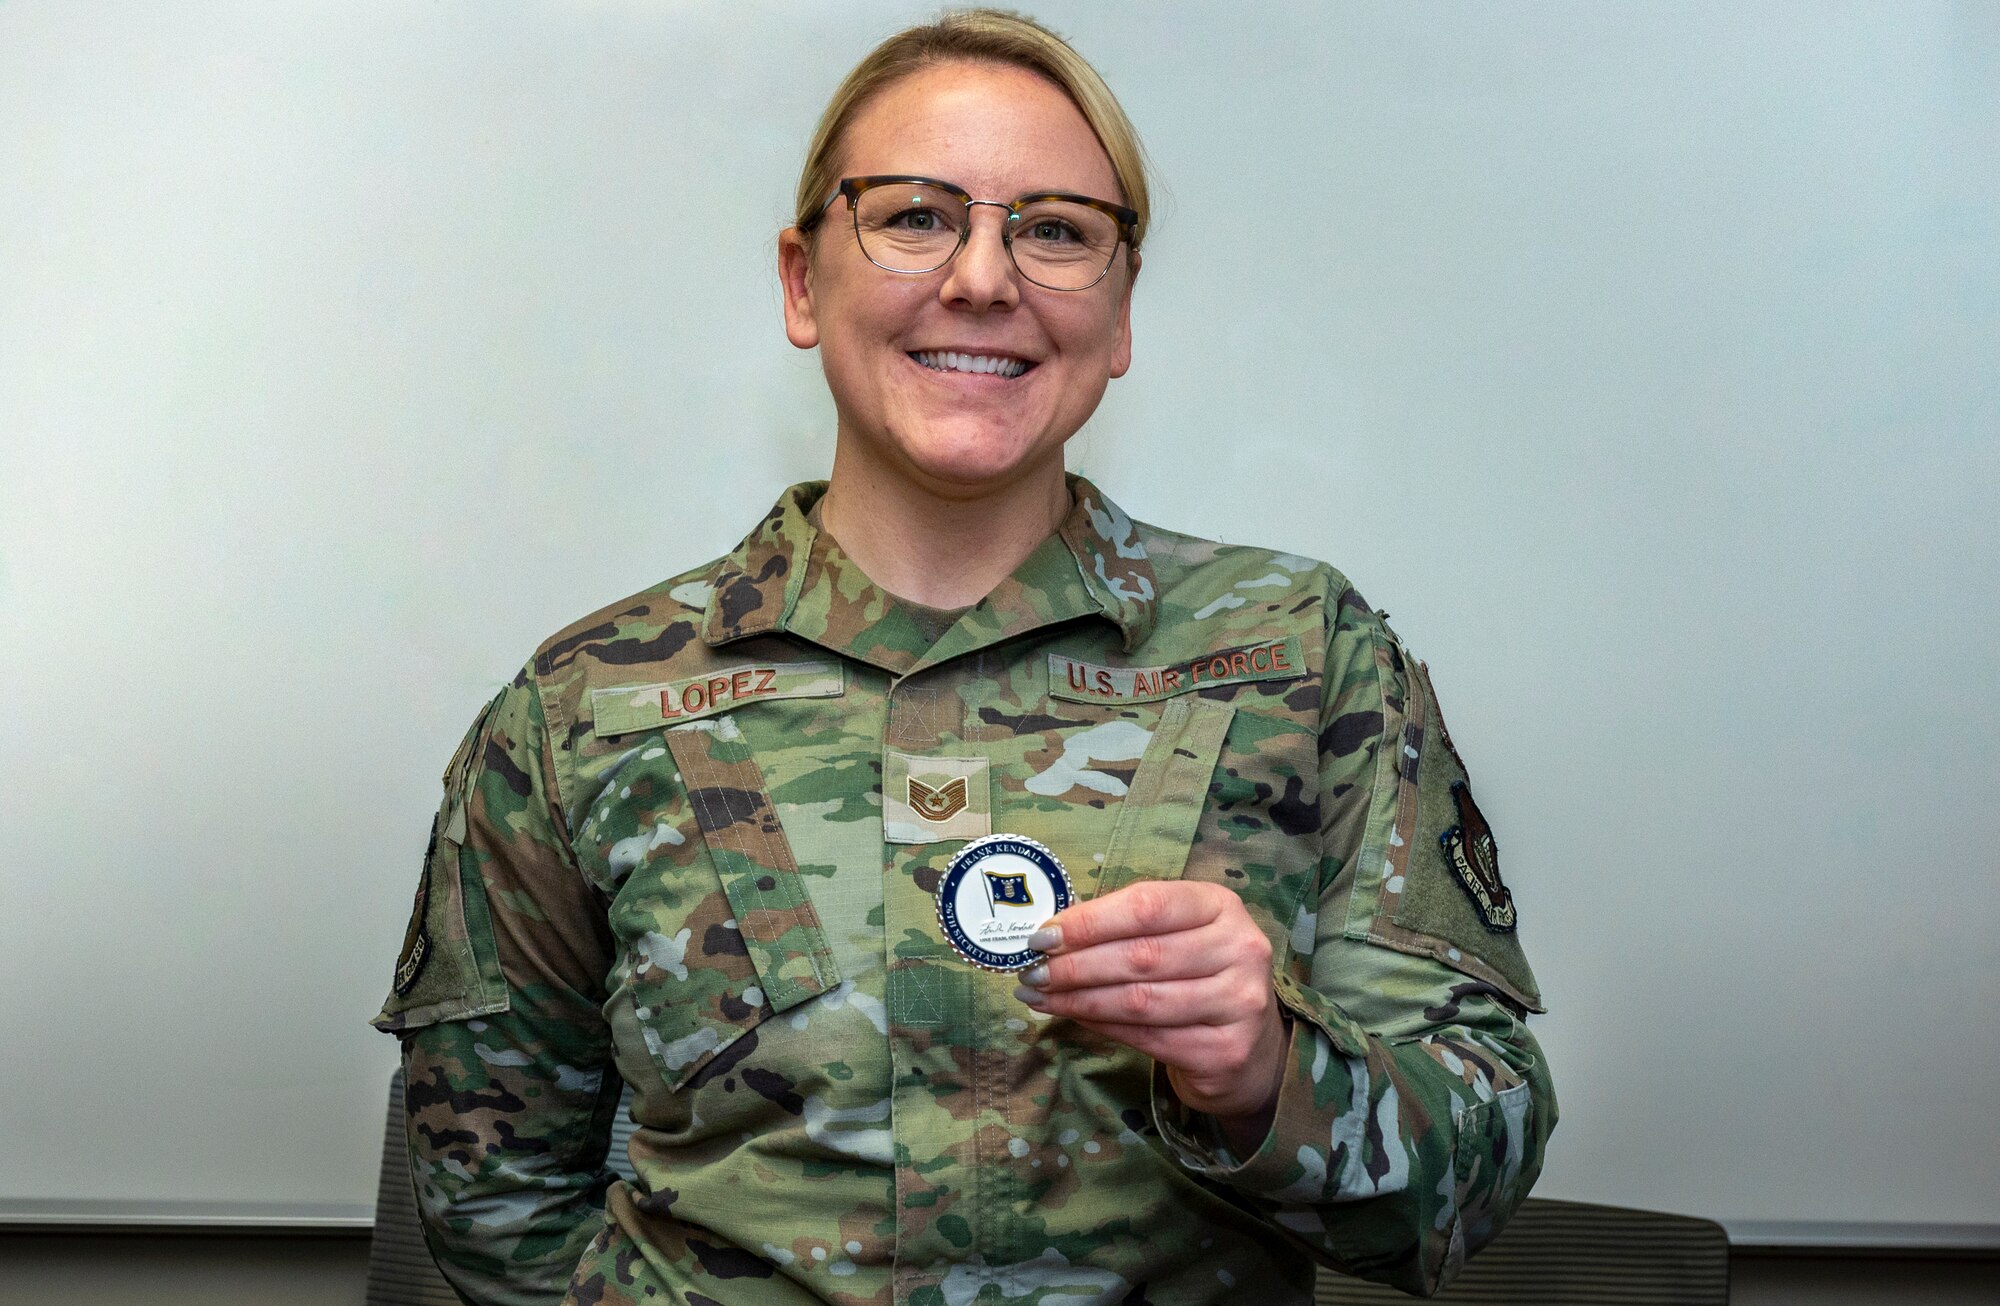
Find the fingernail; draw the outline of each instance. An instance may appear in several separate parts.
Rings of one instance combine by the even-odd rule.
[[[1037,1009],[1043,1006],[1046,1000],[1046,996],[1034,989],[1018,984],[1014,992],[1015,998],[1024,1004]]]
[[[1050,980],[1050,969],[1046,963],[1034,965],[1019,975],[1020,983],[1038,989],[1047,986]]]
[[[1045,926],[1028,937],[1025,945],[1032,950],[1047,952],[1058,950],[1062,943],[1062,929],[1056,926]]]

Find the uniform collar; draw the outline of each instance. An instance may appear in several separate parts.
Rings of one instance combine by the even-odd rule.
[[[1071,510],[1054,533],[934,644],[926,641],[897,600],[866,577],[830,536],[816,528],[807,515],[827,488],[822,480],[790,487],[745,539],[713,569],[701,635],[713,647],[761,633],[784,632],[902,675],[1056,622],[1097,615],[1118,626],[1127,653],[1143,642],[1155,622],[1156,585],[1152,567],[1131,519],[1087,479],[1071,476]]]

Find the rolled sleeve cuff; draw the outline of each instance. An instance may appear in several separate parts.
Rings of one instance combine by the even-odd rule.
[[[1256,1152],[1239,1160],[1230,1149],[1217,1120],[1187,1107],[1176,1095],[1164,1070],[1156,1062],[1151,1087],[1152,1116],[1162,1136],[1184,1167],[1204,1177],[1275,1200],[1314,1200],[1319,1193],[1300,1194],[1302,1182],[1317,1190],[1325,1176],[1315,1177],[1309,1158],[1326,1150],[1328,1109],[1341,1110],[1355,1082],[1367,1082],[1349,1069],[1347,1059],[1365,1060],[1370,1043],[1366,1031],[1335,1004],[1284,975],[1273,981],[1276,995],[1291,1028],[1284,1071],[1270,1128]]]

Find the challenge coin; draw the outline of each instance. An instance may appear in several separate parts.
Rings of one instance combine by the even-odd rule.
[[[1051,851],[1036,841],[1012,834],[993,834],[970,841],[949,861],[935,896],[942,932],[952,947],[972,964],[993,971],[1020,971],[1043,959],[1043,953],[1026,947],[1026,939],[1057,913],[1071,904],[1071,889],[1064,867]]]

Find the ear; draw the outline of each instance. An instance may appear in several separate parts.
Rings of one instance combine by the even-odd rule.
[[[1132,339],[1130,313],[1133,290],[1140,267],[1141,257],[1135,253],[1129,261],[1125,282],[1121,292],[1117,309],[1117,343],[1112,360],[1109,376],[1115,379],[1123,376],[1129,370],[1132,352]]]
[[[785,333],[792,344],[801,349],[813,349],[820,341],[812,299],[810,250],[802,233],[794,226],[780,232],[778,247],[778,269],[784,296]]]

